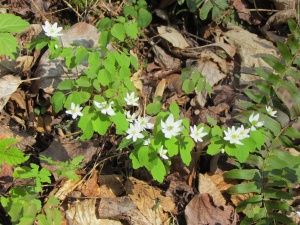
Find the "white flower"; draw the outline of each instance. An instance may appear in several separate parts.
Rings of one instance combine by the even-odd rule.
[[[198,129],[197,130],[197,126],[195,124],[193,128],[191,125],[190,129],[191,133],[190,135],[194,140],[196,142],[203,142],[202,136],[203,137],[205,136],[209,133],[203,132],[204,128],[205,127],[202,127]]]
[[[50,37],[56,37],[64,35],[59,33],[62,29],[62,27],[57,27],[57,23],[56,22],[52,25],[47,21],[46,20],[45,25],[42,26],[43,30],[44,30],[46,35]]]
[[[161,125],[162,131],[165,135],[165,137],[169,139],[173,137],[171,136],[178,136],[182,130],[181,124],[182,122],[182,120],[177,120],[179,121],[174,122],[174,117],[171,113],[165,122],[161,121]]]
[[[112,104],[114,104],[114,102],[113,101],[109,103],[108,103],[105,101],[100,103],[96,101],[94,101],[95,106],[98,108],[100,108],[102,114],[106,114],[111,116],[115,115],[115,113],[113,109],[112,108]]]
[[[137,121],[136,122],[141,128],[143,130],[147,129],[151,129],[155,126],[153,125],[155,124],[149,123],[149,121],[151,118],[150,116],[142,117],[139,116]]]
[[[259,119],[259,114],[258,114],[254,116],[254,112],[250,115],[249,120],[252,126],[251,127],[251,131],[257,130],[255,129],[264,125],[264,121],[258,121]]]
[[[266,110],[269,115],[273,117],[278,117],[275,115],[277,112],[278,111],[273,111],[272,107],[270,106],[266,106]]]
[[[228,127],[228,131],[224,131],[225,135],[224,140],[226,140],[230,142],[231,144],[235,144],[242,145],[244,144],[241,142],[240,143],[241,137],[237,131],[236,129],[235,131],[235,127],[234,125],[231,129],[229,128]]]
[[[163,149],[163,146],[161,146],[158,153],[159,153],[160,157],[166,160],[168,159],[168,158],[167,154],[166,156],[167,150]]]
[[[81,111],[83,107],[80,107],[80,105],[75,105],[72,101],[71,105],[71,109],[66,111],[67,114],[71,114],[73,119],[76,119],[78,115],[79,116],[83,116],[83,113],[82,115]]]
[[[144,135],[140,132],[142,131],[139,126],[131,124],[130,123],[130,128],[125,132],[129,135],[125,137],[127,138],[125,139],[129,139],[132,138],[134,142],[139,138],[144,138]]]
[[[139,97],[135,97],[134,95],[136,94],[133,92],[130,94],[127,93],[125,98],[124,98],[127,104],[127,105],[138,106],[138,103]]]
[[[250,137],[249,133],[250,131],[250,127],[249,129],[245,129],[243,125],[240,126],[242,127],[239,127],[236,131],[240,139],[241,140],[245,138],[246,138]]]
[[[98,108],[102,109],[106,106],[104,105],[107,104],[106,100],[105,102],[98,103],[100,102],[94,101],[94,105]]]
[[[148,146],[150,143],[150,138],[149,138],[147,139],[143,142],[143,144],[144,146]]]
[[[135,113],[131,114],[130,115],[130,111],[127,111],[126,114],[126,118],[128,119],[125,119],[129,122],[134,122],[134,121],[136,118],[136,114]]]
[[[296,211],[297,216],[300,218],[300,211]]]
[[[225,149],[223,147],[221,150],[222,155],[223,154],[225,153]]]

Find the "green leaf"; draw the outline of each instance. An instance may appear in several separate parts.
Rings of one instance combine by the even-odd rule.
[[[218,17],[221,12],[221,10],[217,7],[215,5],[212,9],[212,19],[214,20],[218,18]]]
[[[291,115],[291,119],[295,119],[296,117],[300,115],[300,103],[299,88],[296,87],[295,84],[289,81],[285,81],[283,80],[280,82],[281,84],[276,91],[276,93],[280,99],[280,101],[281,99],[287,108],[288,106],[289,111]]]
[[[100,36],[98,42],[101,47],[106,48],[109,42],[110,42],[111,36],[112,38],[111,32],[107,31],[103,31]]]
[[[266,205],[267,210],[271,211],[272,210],[279,210],[292,211],[291,206],[285,202],[270,200],[266,200],[268,201],[264,201],[265,207]]]
[[[282,199],[289,200],[293,200],[292,196],[288,193],[287,192],[272,188],[264,188],[263,191],[263,195],[265,198]]]
[[[18,50],[19,47],[17,43],[17,39],[13,36],[11,34],[1,33],[0,34],[0,55],[5,55],[10,57],[13,59],[17,58]],[[2,15],[1,13],[0,15]]]
[[[245,142],[245,143],[246,144],[242,145],[235,144],[236,149],[234,155],[240,163],[244,163],[247,159],[249,155],[249,151],[252,150],[253,152],[255,148],[253,148],[254,144],[249,141],[249,139],[245,139],[241,141],[242,143]],[[247,144],[252,144],[252,149],[250,149],[248,148]],[[247,148],[244,147],[244,145],[247,146]],[[249,147],[251,147],[250,145]],[[248,143],[247,142],[248,140]],[[225,149],[226,151],[226,148]]]
[[[185,136],[180,139],[179,146],[180,155],[182,159],[183,162],[188,166],[190,164],[191,160],[191,152],[193,149],[195,145],[194,141],[189,137],[187,136]]]
[[[1,147],[0,152],[0,163],[2,163],[4,161],[8,164],[12,166],[13,165],[17,165],[22,163],[26,161],[29,157],[30,156],[25,157],[23,152],[17,148],[16,147],[12,147],[6,150]],[[1,143],[2,145],[2,140]]]
[[[251,100],[257,103],[259,103],[263,102],[263,99],[265,99],[265,95],[264,94],[256,93],[258,92],[252,89],[245,89],[244,92]]]
[[[214,136],[222,136],[223,132],[223,130],[218,126],[214,126],[211,130],[211,134]]]
[[[104,135],[107,131],[110,125],[111,125],[111,121],[109,119],[107,115],[103,115],[102,113],[97,113],[97,116],[92,119],[92,123],[94,131],[98,132],[100,135]]]
[[[177,120],[179,117],[180,110],[178,106],[175,102],[172,102],[169,108],[169,109],[171,113],[172,114],[173,114],[175,120]]]
[[[126,119],[126,115],[122,112],[120,111],[116,113],[116,115],[110,117],[110,120],[115,123],[117,131],[116,129],[116,132],[118,134],[124,134],[126,130],[127,131],[129,126],[129,122]]]
[[[130,62],[132,66],[133,66],[135,70],[136,70],[140,69],[138,67],[138,60],[136,56],[132,55],[130,55]]]
[[[2,33],[7,32],[11,32],[18,33],[24,30],[29,27],[29,23],[21,18],[21,17],[13,15],[14,14],[0,14],[0,32]]]
[[[126,22],[128,23],[124,23],[124,27],[127,35],[132,38],[135,39],[139,38],[138,37],[138,32],[139,32],[137,23],[135,22]]]
[[[7,164],[12,165],[17,165],[22,163],[26,161],[29,157],[25,157],[22,151],[15,147],[9,147],[13,144],[17,142],[18,142],[18,140],[13,138],[8,138],[10,139],[4,139],[0,140],[0,165],[4,160]]]
[[[281,75],[283,75],[285,73],[286,69],[284,65],[279,61],[279,59],[273,56],[269,55],[270,56],[264,56],[261,58],[277,72]]]
[[[33,50],[35,48],[38,50],[40,50],[46,46],[47,46],[50,41],[50,38],[46,36],[42,37],[34,38],[28,46],[27,46],[29,50]]]
[[[278,41],[277,44],[278,49],[281,54],[283,59],[284,59],[286,65],[289,65],[291,62],[293,58],[293,56],[290,51],[288,47],[285,43]]]
[[[86,48],[82,48],[78,47],[80,48],[76,48],[75,57],[75,64],[77,65],[81,63],[87,58],[89,53]]]
[[[148,104],[146,108],[146,113],[149,115],[154,115],[158,114],[161,110],[162,104],[159,102],[155,102]]]
[[[173,136],[172,137],[172,138],[166,140],[165,143],[165,147],[166,147],[168,151],[168,155],[171,157],[178,154],[179,147],[179,143],[177,138]]]
[[[123,138],[120,144],[117,149],[117,150],[121,150],[128,146],[133,142],[132,139]]]
[[[109,82],[112,82],[111,77],[109,73],[106,69],[101,69],[98,74],[98,82],[104,86],[106,87],[107,86],[111,83]]]
[[[137,17],[137,13],[136,9],[132,6],[126,6],[128,5],[124,6],[123,11],[124,9],[124,15],[127,17],[130,15],[134,18],[136,19]]]
[[[63,107],[64,104],[66,100],[66,97],[64,93],[60,92],[55,92],[51,99],[52,106],[54,110],[56,113],[60,111]]]
[[[139,28],[143,28],[148,26],[151,22],[152,20],[152,14],[150,12],[143,8],[141,8],[140,10],[139,8],[137,22]]]
[[[86,76],[81,76],[76,80],[76,84],[80,86],[78,87],[89,87],[91,86],[91,82],[89,78]]]
[[[108,98],[114,98],[117,94],[117,90],[115,89],[107,89],[105,92],[105,96]]]
[[[207,153],[207,154],[211,155],[215,155],[219,153],[220,152],[223,145],[224,145],[223,141],[221,141],[219,137],[214,137],[210,140],[211,142],[212,143],[208,146]]]
[[[200,10],[200,19],[203,20],[207,19],[208,14],[211,10],[213,7],[213,3],[212,5],[211,1],[206,1],[203,5]]]
[[[79,91],[75,91],[71,93],[67,98],[64,105],[66,109],[67,108],[70,108],[72,102],[76,104],[82,105],[81,104],[86,102],[89,101],[89,100],[91,96],[92,95],[87,92],[82,91],[78,92]]]
[[[276,86],[277,86],[277,85],[281,80],[279,76],[274,74],[275,73],[266,73],[263,68],[259,67],[256,67],[255,70],[257,74],[258,75],[262,77],[273,85]]]
[[[269,224],[274,223],[275,220],[277,223],[278,224],[293,225],[297,225],[292,221],[291,220],[291,219],[285,215],[281,213],[274,212],[268,213],[268,222],[264,224]]]
[[[105,17],[101,19],[96,25],[96,26],[100,32],[104,31],[112,27],[113,21],[113,20],[107,17]],[[100,37],[102,35],[101,33]]]
[[[218,125],[217,124],[217,121],[211,117],[211,116],[207,114],[206,117],[207,122],[211,125],[214,126]]]
[[[223,10],[224,10],[228,8],[228,4],[227,1],[221,0],[215,0],[214,2],[217,6],[218,7]]]
[[[73,88],[73,84],[74,80],[70,79],[67,79],[63,80],[58,84],[57,89],[60,90],[71,90]]]
[[[151,171],[151,173],[154,179],[159,182],[163,182],[165,175],[167,175],[167,172],[165,167],[161,159],[157,158],[156,163],[153,167]]]
[[[186,0],[186,3],[190,11],[190,12],[194,13],[203,1],[204,0]]]
[[[231,194],[238,194],[255,193],[260,193],[261,191],[261,183],[259,182],[248,182],[250,183],[243,184],[239,184],[229,188],[227,191]]]
[[[261,175],[259,170],[255,169],[242,169],[244,170],[238,169],[234,169],[232,170],[231,170],[224,175],[224,178],[236,179],[251,180],[261,181]]]
[[[133,169],[137,169],[143,166],[139,161],[137,154],[137,150],[135,149],[133,150],[129,156],[129,157],[132,161],[132,165]]]
[[[123,24],[119,23],[118,23],[114,25],[111,30],[111,34],[120,41],[124,41],[125,39],[125,35],[126,31]]]
[[[284,134],[285,135],[291,138],[293,138],[300,139],[300,132],[296,129],[293,127],[289,127],[285,129]]]
[[[254,195],[254,196],[247,198],[247,199],[240,202],[238,204],[237,209],[236,207],[237,212],[240,212],[244,210],[247,206],[247,205],[251,204],[249,205],[256,205],[261,206],[262,204],[262,196],[260,195]]]
[[[83,141],[85,139],[90,139],[94,133],[94,127],[93,129],[92,119],[94,115],[95,114],[88,114],[81,117],[78,123],[78,127],[82,129],[83,133],[84,134],[80,137]],[[84,108],[83,113],[85,110]]]
[[[189,79],[185,80],[182,84],[182,90],[187,94],[192,93],[194,90],[195,86],[192,80]]]

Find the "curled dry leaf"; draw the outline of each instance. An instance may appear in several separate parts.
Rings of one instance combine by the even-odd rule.
[[[18,77],[11,75],[7,75],[5,76],[0,78],[0,112],[6,104],[10,97],[17,89],[21,82],[21,79]]]
[[[175,47],[182,49],[189,47],[189,45],[187,41],[185,39],[180,32],[178,32],[175,28],[168,26],[159,26],[161,27],[157,27],[158,32],[160,36],[169,42]]]
[[[162,79],[158,84],[155,90],[155,93],[153,98],[155,98],[159,96],[163,96],[164,91],[165,89],[166,83],[166,79]]]

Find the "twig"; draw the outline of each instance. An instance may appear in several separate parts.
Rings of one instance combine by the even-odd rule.
[[[75,12],[78,17],[82,19],[82,17],[70,4],[65,0],[63,0],[63,1],[71,10]]]
[[[278,12],[281,10],[276,10],[270,9],[272,10],[268,9],[246,9],[242,10],[237,10],[238,13],[249,12],[257,11],[262,12]]]
[[[31,0],[32,3],[38,11],[45,21],[47,21],[48,20],[43,13],[39,8],[34,1],[35,0]]]

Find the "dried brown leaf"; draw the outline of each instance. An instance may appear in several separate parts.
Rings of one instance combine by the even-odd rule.
[[[104,193],[102,191],[107,190],[115,196],[120,196],[124,191],[124,186],[123,184],[124,180],[122,176],[120,175],[113,174],[109,175],[100,175],[99,177],[99,181],[101,190],[101,195],[102,197]],[[105,187],[105,189],[102,188]]]
[[[219,207],[225,205],[226,203],[226,202],[220,191],[213,182],[210,177],[206,176],[202,175],[204,174],[199,174],[198,190],[200,194],[203,194],[208,193],[212,197],[213,201],[214,204]]]
[[[170,197],[166,197],[161,195],[161,190],[155,187],[150,186],[146,182],[130,177],[126,183],[126,191],[128,195],[131,199],[136,205],[140,211],[150,222],[149,224],[166,224],[169,218],[168,214],[164,212],[169,212],[175,209],[175,205]],[[152,208],[155,207],[158,199],[161,203],[158,205],[157,209]]]
[[[199,194],[197,195],[190,201],[185,210],[185,216],[187,224],[188,225],[201,225],[214,224],[231,225],[236,223],[232,222],[231,222],[233,218],[234,212],[234,208],[230,206],[227,206],[223,205],[223,211],[221,208],[215,207],[212,203],[210,195],[207,193],[205,194]]]
[[[0,111],[2,110],[11,96],[17,89],[21,82],[21,80],[19,77],[11,75],[7,75],[5,76],[0,78]]]
[[[154,98],[156,98],[158,96],[163,96],[164,91],[165,89],[166,83],[166,79],[162,79],[158,84],[155,91]]]
[[[174,47],[179,47],[177,48],[183,49],[189,47],[189,45],[187,41],[185,39],[180,32],[178,32],[175,28],[168,26],[159,26],[161,27],[157,27],[158,32],[160,36],[171,43]]]
[[[89,199],[80,202],[76,202],[71,208],[66,211],[66,218],[68,222],[69,225],[81,225],[85,224],[98,225],[122,225],[122,223],[118,221],[114,220],[106,219],[99,219],[97,214],[96,216],[96,208],[97,200],[95,199]]]
[[[99,172],[95,170],[92,175],[88,180],[78,187],[78,189],[80,189],[83,195],[87,197],[96,197],[100,196],[100,188],[98,184],[98,182]]]

